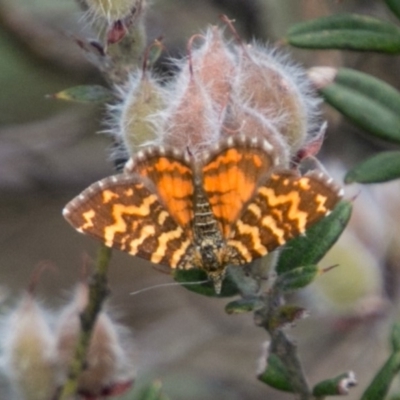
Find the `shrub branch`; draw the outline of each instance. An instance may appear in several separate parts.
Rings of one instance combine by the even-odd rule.
[[[112,250],[102,244],[98,251],[96,263],[96,270],[91,279],[89,286],[89,302],[87,306],[80,316],[81,328],[76,348],[74,357],[71,363],[67,379],[60,391],[57,400],[67,400],[77,392],[79,378],[86,366],[86,356],[95,322],[102,306],[109,293],[107,281],[107,275],[109,262],[111,258]]]

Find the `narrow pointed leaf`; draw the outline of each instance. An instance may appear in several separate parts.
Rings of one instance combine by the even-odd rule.
[[[317,32],[328,30],[341,30],[346,29],[361,30],[367,30],[372,32],[385,33],[395,33],[399,32],[399,28],[396,25],[388,23],[376,18],[364,15],[354,14],[335,14],[337,15],[328,16],[302,22],[295,24],[288,29],[288,35],[292,36],[298,34]]]
[[[275,284],[278,288],[284,292],[287,292],[299,289],[305,287],[313,281],[317,275],[319,271],[318,265],[310,265],[308,266],[302,266],[291,269],[285,272],[279,276]]]
[[[313,395],[319,398],[327,396],[346,395],[349,393],[349,389],[356,386],[357,382],[354,374],[351,370],[338,376],[334,378],[325,380],[319,383],[314,387],[313,391]]]
[[[400,178],[400,151],[389,151],[387,152],[383,152],[375,156],[370,158],[358,165],[347,173],[345,177],[345,183],[359,182],[360,183],[376,183],[389,181],[395,179]]]
[[[332,212],[332,213],[307,230],[305,236],[299,236],[289,241],[282,250],[276,268],[278,274],[280,275],[292,269],[302,265],[308,265],[317,264],[337,240],[345,228],[350,218],[352,209],[352,204],[347,201],[341,201]]]
[[[400,371],[400,323],[395,323],[392,328],[391,336],[390,338],[393,352],[387,361],[375,376],[374,378],[362,396],[360,400],[384,400],[390,388],[391,383]]]
[[[365,95],[367,97],[373,97],[381,105],[396,113],[400,113],[400,92],[384,81],[376,78],[368,74],[362,73],[362,72],[347,68],[339,68],[335,78],[335,83],[350,88],[361,95]]]
[[[385,82],[365,74],[348,69],[340,69],[337,74],[333,83],[319,90],[326,101],[360,127],[378,138],[398,143],[400,143],[400,93]]]
[[[162,43],[160,40],[156,39],[149,48],[148,54],[147,67],[149,68],[153,66],[160,57],[164,48]]]
[[[385,0],[386,5],[388,6],[391,11],[395,14],[398,19],[400,19],[400,0]]]
[[[400,371],[400,353],[398,352],[391,355],[388,360],[376,375],[368,387],[362,395],[361,400],[384,400],[390,388],[390,386],[393,380],[398,374]]]
[[[258,379],[273,388],[283,391],[289,392],[293,392],[293,387],[290,381],[289,373],[282,362],[279,357],[274,354],[270,354],[268,358],[268,362],[265,371],[258,375]]]
[[[240,314],[253,311],[257,304],[258,300],[256,299],[248,299],[244,299],[236,300],[229,303],[225,306],[225,312],[228,314]]]
[[[58,100],[62,100],[74,102],[89,103],[104,103],[108,101],[112,100],[113,96],[111,91],[105,87],[98,85],[82,85],[69,88],[48,96]]]
[[[294,46],[306,48],[331,49],[343,49],[361,51],[374,51],[388,53],[400,53],[400,29],[395,25],[372,17],[352,14],[342,14],[304,22],[296,25],[289,30],[286,39],[288,43]]]
[[[390,340],[391,340],[392,351],[395,352],[400,352],[400,323],[398,322],[394,324],[392,328],[391,336]]]
[[[358,51],[372,51],[381,53],[400,54],[400,34],[383,33],[379,33],[364,31],[354,31],[347,29],[345,30],[339,30],[319,32],[298,35],[288,38],[288,42],[293,46],[301,48],[316,49],[334,49]]]

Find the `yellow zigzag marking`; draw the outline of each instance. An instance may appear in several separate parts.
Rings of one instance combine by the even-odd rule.
[[[140,217],[148,216],[150,213],[150,206],[158,201],[156,194],[152,194],[143,199],[142,204],[138,207],[133,205],[129,206],[124,205],[120,204],[114,204],[112,208],[112,216],[114,219],[115,223],[104,228],[104,239],[106,246],[111,247],[114,241],[114,237],[116,233],[125,233],[130,231],[127,228],[126,223],[123,218],[124,214],[132,215],[136,215]],[[146,232],[147,238],[150,234]]]
[[[278,228],[276,221],[272,216],[268,215],[262,219],[261,224],[272,232],[276,239],[279,244],[282,245],[286,242],[285,235],[285,230]]]
[[[174,252],[171,258],[170,265],[171,268],[176,268],[179,262],[183,256],[186,252],[187,248],[191,245],[191,242],[188,238],[187,240],[181,243],[181,247]]]
[[[117,194],[110,190],[104,190],[102,193],[102,198],[104,203],[107,203],[111,201],[112,199],[120,197]]]
[[[248,262],[252,261],[253,258],[246,247],[241,241],[235,240],[230,240],[228,241],[228,245],[229,245],[237,249],[237,250],[244,259]]]
[[[248,234],[251,236],[252,240],[252,244],[253,250],[257,251],[260,255],[264,255],[264,254],[268,253],[268,251],[261,242],[260,235],[260,231],[258,227],[245,224],[240,220],[238,220],[236,224],[237,227],[240,234],[244,235]]]
[[[316,201],[318,204],[317,212],[327,213],[328,211],[328,210],[325,206],[326,200],[327,202],[327,197],[320,194],[319,193],[316,197]]]
[[[304,232],[306,228],[308,213],[300,210],[299,206],[300,206],[301,199],[299,194],[295,189],[287,194],[277,196],[274,190],[266,187],[261,187],[258,192],[265,196],[270,207],[274,207],[281,204],[290,203],[290,207],[288,213],[288,218],[291,220],[297,220],[298,224],[296,225],[300,233]]]
[[[93,221],[94,216],[95,218],[95,211],[92,209],[82,214],[82,216],[85,220],[86,222],[78,228],[78,231],[83,232],[88,229],[93,227],[94,226]]]
[[[158,264],[162,259],[164,257],[167,250],[167,246],[169,241],[171,240],[180,238],[183,232],[183,230],[178,226],[175,230],[162,233],[158,238],[158,245],[156,249],[153,253],[151,257],[150,261],[156,264]]]
[[[129,253],[133,255],[136,255],[138,251],[138,247],[149,237],[154,236],[155,232],[155,229],[153,225],[147,225],[142,228],[140,232],[140,236],[136,239],[132,240],[129,244],[130,245],[130,249]]]

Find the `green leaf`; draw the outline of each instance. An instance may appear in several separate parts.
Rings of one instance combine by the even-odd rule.
[[[225,312],[228,314],[242,314],[246,312],[254,311],[259,301],[258,299],[239,299],[241,300],[236,300],[232,301],[225,306]]]
[[[400,1],[398,0],[385,0],[386,5],[390,8],[391,11],[395,14],[398,19],[400,19]]]
[[[303,34],[288,38],[288,42],[293,46],[301,48],[316,49],[334,49],[360,51],[372,51],[384,53],[395,54],[400,53],[400,34],[379,33],[363,31],[354,31],[347,29],[348,30],[328,31],[318,32],[307,34]]]
[[[160,57],[164,48],[161,41],[157,39],[155,39],[148,49],[146,54],[147,58],[147,68],[149,68],[153,66]]]
[[[282,362],[279,357],[274,354],[269,354],[267,365],[265,369],[262,373],[258,375],[258,379],[269,386],[279,390],[289,392],[293,392],[293,387],[290,381],[289,373]]]
[[[288,30],[288,34],[290,36],[299,34],[317,32],[327,30],[340,30],[345,29],[364,30],[381,33],[395,33],[399,32],[399,28],[397,26],[369,16],[356,14],[335,14],[337,15],[323,17],[298,23],[291,26]]]
[[[386,83],[369,75],[352,70],[343,68],[339,70],[333,83],[319,90],[326,101],[360,127],[379,138],[398,143],[400,143],[400,93],[392,87]]]
[[[297,267],[303,265],[310,265],[317,264],[337,240],[345,228],[350,218],[352,209],[352,204],[347,201],[341,201],[332,212],[332,213],[307,230],[305,235],[294,238],[287,243],[281,252],[276,268],[278,276]]]
[[[313,390],[313,395],[319,398],[320,397],[340,395],[347,395],[350,388],[355,386],[357,383],[353,372],[350,371],[342,374],[332,379],[328,379],[321,382],[316,385]]]
[[[303,266],[294,268],[280,274],[275,284],[278,288],[284,292],[288,292],[302,288],[306,286],[312,282],[318,274],[319,270],[318,265],[311,265],[307,266]]]
[[[347,173],[345,177],[345,183],[359,182],[360,183],[376,183],[389,181],[400,177],[400,151],[390,151],[386,152],[383,152],[375,156],[370,158],[358,165]]]
[[[372,97],[383,106],[396,113],[400,113],[400,92],[387,83],[370,75],[352,69],[344,68],[340,68],[335,78],[335,83],[339,84],[346,87],[349,87],[356,92],[367,97]]]
[[[289,30],[286,38],[287,42],[294,46],[306,48],[331,49],[342,49],[362,51],[375,51],[389,53],[400,53],[400,29],[395,25],[372,17],[352,14],[343,14],[318,19],[301,23],[295,25]]]
[[[206,274],[203,270],[193,268],[188,270],[174,270],[174,279],[187,289],[196,293],[211,297],[231,297],[240,293],[237,287],[231,279],[228,273],[223,282],[222,286],[221,293],[217,295],[215,291],[213,283],[208,279]]]
[[[393,325],[391,333],[391,338],[392,351],[395,352],[400,352],[400,323],[398,322]]]
[[[257,304],[259,300],[257,299],[251,299],[253,298],[248,299],[244,298],[246,299],[241,299],[233,301],[229,303],[225,306],[225,312],[228,314],[240,314],[253,311]]]
[[[89,103],[104,103],[113,99],[112,91],[100,85],[82,85],[69,88],[54,94],[47,96],[50,98],[74,102]]]
[[[392,354],[387,361],[375,376],[361,398],[361,400],[384,400],[390,388],[391,383],[400,371],[400,323],[395,323],[392,328],[390,339],[393,353]]]
[[[400,351],[391,355],[388,360],[376,375],[368,387],[362,395],[361,400],[384,400],[389,390],[391,384],[394,378],[396,377],[400,370]]]

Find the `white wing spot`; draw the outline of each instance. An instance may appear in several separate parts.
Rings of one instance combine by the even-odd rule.
[[[227,146],[232,147],[234,143],[233,137],[231,136],[230,136],[227,141],[226,144],[227,142]]]
[[[263,148],[268,151],[269,151],[273,150],[273,146],[266,140],[264,140],[263,143]]]

